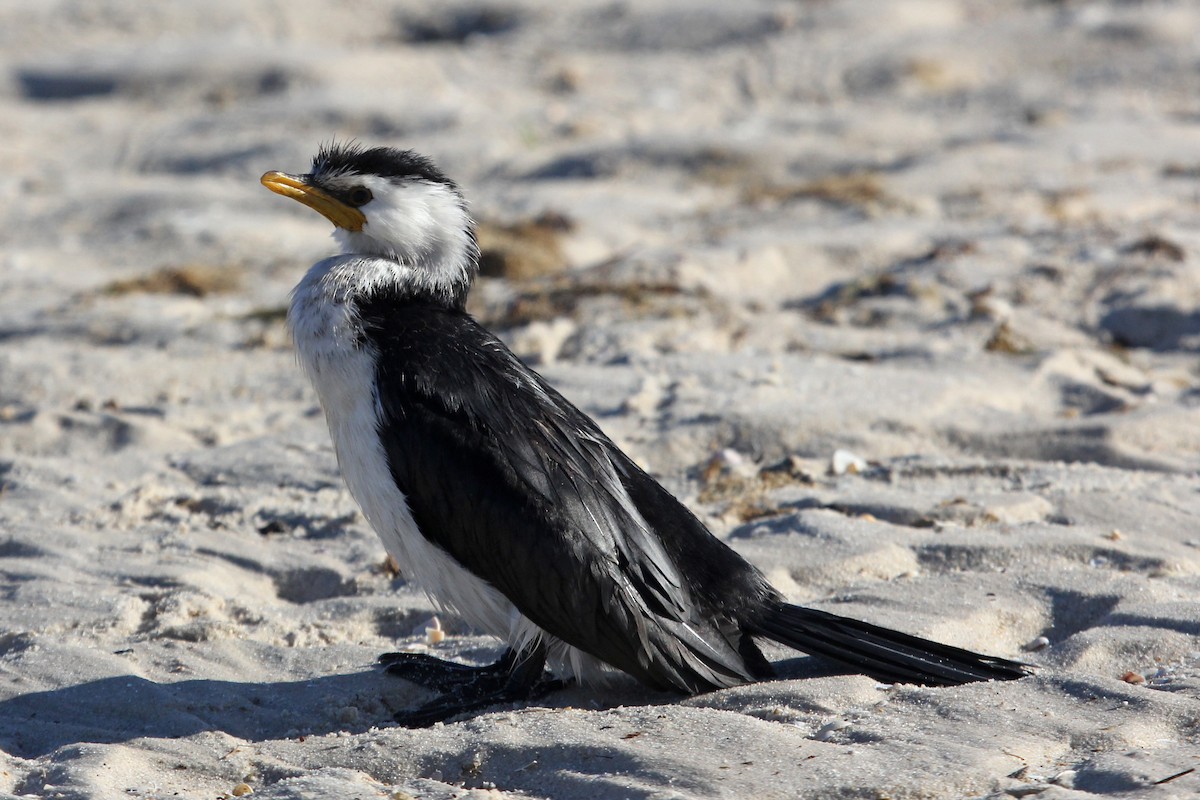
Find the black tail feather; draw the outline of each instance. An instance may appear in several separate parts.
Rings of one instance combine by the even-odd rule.
[[[753,632],[807,653],[828,658],[885,683],[909,683],[930,686],[948,686],[977,681],[1016,679],[1029,674],[1029,666],[1018,662],[980,654],[856,620],[813,609],[780,603],[769,608],[755,627]]]

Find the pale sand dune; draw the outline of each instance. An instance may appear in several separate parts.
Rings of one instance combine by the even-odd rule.
[[[1199,8],[1179,3],[893,2],[416,3],[31,3],[0,1],[0,214],[0,794],[74,798],[232,796],[240,783],[264,798],[1185,797],[1200,789],[1200,538],[1200,204]],[[1039,666],[1022,682],[937,689],[882,685],[776,648],[782,680],[680,700],[619,681],[417,732],[391,725],[391,712],[421,701],[423,691],[373,669],[379,652],[422,647],[433,608],[416,587],[385,571],[382,549],[342,486],[315,399],[293,361],[280,315],[291,285],[330,246],[324,221],[258,186],[265,169],[303,170],[317,143],[335,138],[421,149],[464,185],[478,218],[503,227],[551,212],[568,221],[512,227],[518,257],[538,247],[548,279],[482,279],[473,309],[795,600]],[[480,662],[497,657],[497,643],[446,617],[438,654]],[[827,469],[837,449],[862,468],[836,476]],[[533,269],[496,258],[497,271]]]

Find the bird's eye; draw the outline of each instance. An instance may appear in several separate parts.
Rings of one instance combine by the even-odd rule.
[[[373,197],[371,190],[363,186],[353,187],[348,193],[347,198],[349,205],[357,208],[371,201]]]

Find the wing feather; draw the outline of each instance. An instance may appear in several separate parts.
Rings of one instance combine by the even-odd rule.
[[[739,631],[731,621],[714,620],[648,522],[625,485],[639,470],[591,421],[466,315],[431,308],[419,315],[419,336],[391,316],[367,329],[379,356],[377,384],[382,412],[380,430],[390,468],[423,535],[508,598],[522,614],[550,634],[660,688],[695,691],[744,682],[751,677],[737,649]]]

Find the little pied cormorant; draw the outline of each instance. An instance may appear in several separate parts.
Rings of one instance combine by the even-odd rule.
[[[464,306],[480,259],[472,220],[457,186],[426,158],[411,151],[341,145],[322,148],[306,175],[268,172],[261,183],[318,211],[331,221],[343,253],[315,263],[293,292],[288,318],[300,360],[318,393],[345,481],[364,514],[409,578],[422,585],[437,606],[506,641],[509,648],[494,666],[470,667],[411,652],[384,655],[388,671],[443,693],[421,708],[396,715],[402,724],[423,725],[495,704],[530,699],[571,679],[588,680],[613,667],[656,689],[695,693],[771,678],[775,673],[753,639],[762,636],[887,682],[945,685],[1024,676],[1026,666],[785,602],[759,571],[711,533],[691,512],[619,449],[596,425],[467,313]]]

